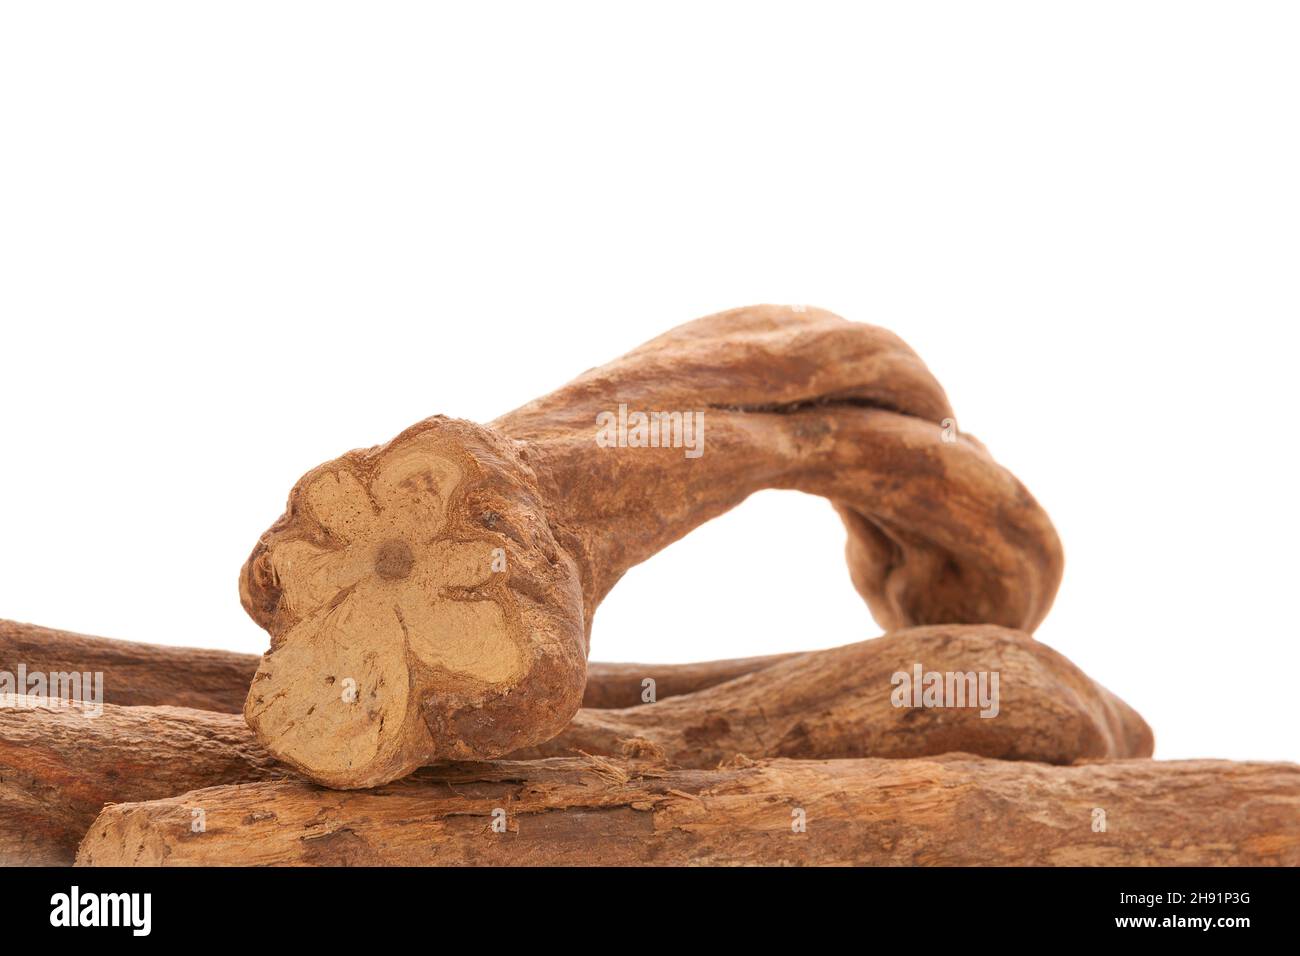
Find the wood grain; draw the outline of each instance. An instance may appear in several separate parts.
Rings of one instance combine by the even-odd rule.
[[[111,639],[0,619],[0,669],[14,675],[22,663],[29,672],[103,672],[104,702],[122,705],[170,705],[233,713],[240,712],[259,659],[256,655],[188,647],[177,647]]]
[[[515,759],[568,755],[576,751],[615,756],[629,748],[654,748],[676,766],[708,768],[735,755],[814,758],[857,757],[917,757],[959,750],[990,757],[1064,763],[1087,758],[1151,756],[1154,744],[1150,728],[1134,710],[1086,676],[1066,658],[1023,633],[999,627],[947,625],[908,629],[843,647],[795,655],[728,682],[682,696],[620,710],[581,710],[557,738],[510,755]],[[998,675],[997,716],[984,717],[979,706],[895,707],[893,674],[911,674],[919,663],[925,672]]]
[[[16,675],[20,662],[30,671],[55,672],[103,672],[105,702],[123,705],[169,705],[240,714],[260,659],[259,655],[189,647],[151,644],[87,635],[0,618],[0,669]],[[654,677],[659,700],[713,686],[794,656],[786,654],[682,664],[652,664],[588,662],[583,708],[623,708],[641,703],[644,678]]]
[[[1151,733],[1139,716],[1056,653],[1021,633],[989,626],[916,628],[837,649],[804,653],[705,690],[623,710],[582,710],[559,738],[516,757],[586,754],[642,754],[678,768],[712,769],[721,762],[747,758],[916,757],[956,750],[998,758],[1067,762],[1082,758],[1148,756],[1152,747]],[[70,863],[76,843],[104,804],[157,799],[200,788],[295,775],[264,752],[240,716],[185,708],[105,705],[99,717],[50,701],[0,699],[0,863]],[[976,708],[900,708],[892,705],[891,672],[911,669],[915,661],[932,670],[998,670],[1000,690],[998,716],[983,719]]]
[[[367,787],[396,778],[433,759],[489,759],[549,740],[564,729],[581,704],[595,608],[627,570],[763,488],[797,490],[829,499],[845,522],[850,578],[885,629],[940,623],[991,623],[1032,632],[1051,606],[1064,565],[1059,541],[1048,517],[1026,489],[971,436],[955,429],[946,395],[915,353],[893,333],[816,310],[758,305],[686,323],[486,426],[435,415],[379,446],[352,451],[312,469],[291,489],[285,512],[258,540],[241,574],[241,601],[272,641],[251,687],[244,713],[266,748],[313,780],[340,788]],[[623,428],[625,414],[661,414],[659,439]],[[361,707],[338,707],[336,683],[354,684]],[[616,440],[602,440],[617,409]]]
[[[223,782],[263,780],[288,775],[257,744],[240,716],[186,708],[105,705],[100,716],[87,716],[87,706],[9,695],[0,699],[0,865],[66,865],[71,863],[79,839],[106,803],[158,799]]]
[[[1133,760],[1064,767],[953,755],[919,760],[764,761],[724,769],[669,771],[644,763],[594,758],[458,765],[429,770],[373,791],[333,791],[299,781],[217,787],[159,801],[108,806],[94,823],[78,851],[78,865],[809,865],[1300,865],[1300,767],[1290,764]],[[206,833],[191,830],[192,808],[205,810]],[[1093,829],[1103,811],[1105,832]]]

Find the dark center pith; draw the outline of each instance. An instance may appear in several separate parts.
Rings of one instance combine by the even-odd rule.
[[[399,580],[407,577],[410,573],[414,562],[414,558],[410,548],[405,542],[397,539],[392,539],[383,543],[378,550],[375,559],[375,570],[380,577],[386,580]]]

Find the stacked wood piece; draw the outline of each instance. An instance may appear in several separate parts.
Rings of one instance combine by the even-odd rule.
[[[350,452],[312,469],[292,488],[284,515],[258,540],[241,575],[242,604],[272,640],[250,690],[244,714],[266,749],[314,781],[338,788],[370,787],[402,776],[432,760],[494,758],[549,741],[564,729],[580,707],[595,609],[627,570],[763,488],[792,489],[827,498],[846,525],[848,576],[887,630],[925,624],[988,623],[1031,631],[1050,609],[1062,571],[1062,549],[1049,519],[1030,493],[975,439],[952,428],[953,414],[943,390],[911,349],[893,334],[821,311],[769,306],[735,310],[685,324],[486,426],[437,416],[418,423],[383,445]],[[361,706],[339,707],[338,684],[350,679]]]
[[[585,708],[557,740],[505,762],[434,766],[386,787],[348,794],[311,785],[266,754],[238,715],[173,706],[104,704],[98,717],[62,702],[10,699],[0,711],[0,863],[14,864],[278,864],[801,863],[1300,863],[1300,768],[1291,765],[1148,761],[1152,734],[1138,715],[1060,656],[1018,632],[990,626],[913,628],[842,648],[717,665],[592,667],[596,699],[624,704],[638,671],[657,681],[661,699],[616,709]],[[220,691],[205,668],[172,667],[164,683],[141,667],[164,649],[101,639],[0,621],[0,670],[11,670],[39,636],[46,662],[71,661],[82,652],[105,664],[105,687],[157,701]],[[916,710],[891,706],[889,675],[917,659],[938,670],[1000,667],[1000,714],[988,720],[973,709]],[[210,652],[173,648],[169,660],[211,660]],[[231,667],[232,689],[247,677]]]
[[[893,334],[816,310],[766,306],[728,312],[683,325],[486,426],[437,416],[416,424],[386,444],[347,453],[308,472],[291,491],[284,515],[259,539],[239,578],[242,604],[272,640],[264,656],[126,643],[0,620],[0,863],[108,865],[937,864],[1300,864],[1300,767],[1291,764],[1152,761],[1153,734],[1135,711],[1030,635],[1051,607],[1064,563],[1054,528],[1032,495],[971,436],[958,432],[945,394],[917,356]],[[829,650],[671,666],[587,663],[593,613],[625,571],[763,488],[795,489],[829,499],[845,523],[849,578],[889,634]]]

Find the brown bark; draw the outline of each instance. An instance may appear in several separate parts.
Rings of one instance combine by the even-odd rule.
[[[98,716],[86,716],[93,707],[9,694],[0,705],[0,865],[65,865],[71,863],[79,840],[106,802],[153,800],[220,783],[261,780],[288,775],[255,742],[241,716],[177,707],[125,707],[108,704]]]
[[[1290,764],[1136,760],[1065,767],[951,755],[919,760],[770,761],[709,771],[667,771],[645,763],[590,758],[433,767],[371,792],[339,792],[296,781],[218,787],[168,799],[107,807],[93,824],[78,852],[79,865],[680,865],[684,864],[945,865],[1300,865],[1300,767]],[[191,829],[195,807],[205,810],[206,832]]]
[[[273,640],[249,693],[245,714],[266,748],[313,779],[339,788],[364,787],[395,779],[429,760],[490,758],[551,739],[580,707],[592,615],[624,571],[763,488],[794,489],[829,498],[846,522],[850,577],[886,629],[935,623],[992,623],[1031,631],[1051,607],[1063,561],[1054,529],[1031,495],[973,439],[941,426],[953,415],[942,390],[912,351],[893,334],[818,311],[756,306],[690,322],[487,426],[439,417],[420,422],[383,446],[348,453],[307,473],[291,491],[286,513],[260,540],[241,574],[242,603]],[[622,404],[634,411],[677,413],[685,424],[705,416],[704,448],[679,429],[664,447],[600,447],[598,423]]]
[[[0,619],[0,670],[17,675],[20,663],[29,672],[103,672],[104,702],[122,705],[169,705],[235,713],[241,710],[258,663],[258,656],[216,650],[148,644],[102,638]]]
[[[660,701],[710,688],[799,656],[801,652],[683,664],[655,664],[587,662],[587,681],[581,706],[586,709],[619,709],[644,704],[645,678],[652,678],[655,683],[655,698]]]
[[[0,619],[0,671],[17,674],[20,663],[30,672],[103,672],[105,702],[122,705],[170,705],[230,713],[240,713],[261,657],[254,655],[206,649],[148,644],[92,636]],[[589,662],[582,706],[590,708],[620,708],[640,703],[643,678],[653,676],[659,700],[719,684],[794,656],[786,653],[767,656],[684,664],[648,664]]]
[[[910,629],[834,649],[799,654],[738,679],[687,695],[621,710],[580,710],[567,729],[551,741],[511,754],[512,759],[569,755],[575,751],[612,756],[647,746],[677,766],[707,768],[734,756],[820,758],[867,757],[917,757],[956,751],[997,758],[1066,763],[1085,758],[1148,757],[1153,753],[1152,731],[1132,708],[1095,683],[1063,656],[1020,632],[992,626],[936,626]],[[913,674],[915,664],[932,673],[997,674],[996,714],[981,717],[981,706],[895,707],[895,673]]]
[[[807,652],[730,682],[683,696],[623,710],[583,710],[556,740],[515,757],[586,754],[652,754],[676,767],[706,769],[736,758],[916,757],[957,750],[993,757],[1061,762],[1090,757],[1148,756],[1152,737],[1142,719],[1059,655],[1022,634],[993,626],[917,628],[834,650]],[[106,706],[98,718],[55,704],[23,706],[0,707],[0,863],[68,863],[76,844],[104,803],[155,799],[205,787],[259,780],[292,772],[274,764],[238,716],[183,708]],[[982,719],[975,708],[912,709],[892,706],[892,672],[911,669],[915,661],[934,671],[999,670],[998,716]]]

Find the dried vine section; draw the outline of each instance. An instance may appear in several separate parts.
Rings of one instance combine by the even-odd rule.
[[[88,827],[106,804],[159,799],[218,785],[293,777],[292,769],[276,762],[256,741],[239,712],[259,662],[257,655],[114,640],[0,619],[0,671],[5,674],[79,672],[102,673],[103,698],[88,708],[37,697],[0,695],[0,865],[69,865]],[[642,675],[654,674],[660,699],[713,686],[797,655],[680,665],[590,664],[585,707],[625,707],[640,702]],[[996,741],[971,746],[985,753]]]
[[[560,736],[514,758],[637,754],[676,769],[710,770],[740,760],[776,758],[920,757],[954,750],[999,759],[1068,763],[1081,759],[1145,757],[1152,753],[1152,735],[1141,717],[1059,655],[1020,632],[985,625],[914,628],[837,649],[692,667],[692,679],[746,671],[726,681],[649,704],[605,710],[583,708]],[[0,864],[71,864],[78,843],[106,804],[153,801],[222,785],[291,778],[295,774],[264,751],[239,715],[180,707],[102,704],[95,720],[67,704],[33,698],[16,703],[0,699]],[[968,708],[918,709],[894,706],[894,676],[921,660],[933,672],[997,671],[1001,678],[995,719],[982,717],[976,700]],[[105,675],[107,686],[116,686],[118,675],[142,676],[125,649],[143,649],[144,660],[158,660],[161,649],[72,635],[43,629],[47,659],[66,659],[70,649],[93,649],[118,667]],[[210,679],[207,671],[170,670],[172,695],[189,695]],[[677,667],[643,669],[673,681]],[[193,803],[191,824],[204,821],[204,804]],[[209,652],[176,649],[171,653],[205,659]],[[0,639],[0,665],[13,661]]]
[[[947,430],[948,403],[917,359],[890,334],[821,314],[754,308],[690,323],[489,426],[431,418],[382,447],[350,453],[309,473],[291,493],[288,512],[261,540],[240,577],[244,606],[273,633],[267,657],[131,644],[0,621],[0,670],[94,670],[106,677],[94,720],[64,703],[14,693],[0,708],[0,863],[173,864],[1300,864],[1300,768],[1287,764],[1151,761],[1153,734],[1138,714],[1028,633],[1048,610],[1060,575],[1060,544],[1034,500],[971,439]],[[794,488],[829,498],[846,522],[850,576],[890,634],[832,650],[674,666],[585,663],[593,611],[627,568],[764,487]],[[601,446],[590,430],[617,403],[620,423],[628,405],[708,415],[691,448]],[[509,759],[468,763],[462,758],[502,753]]]
[[[919,757],[958,751],[1007,760],[1027,760],[1062,764],[1084,759],[1150,757],[1155,746],[1151,729],[1132,708],[1087,677],[1064,657],[1021,632],[993,626],[949,625],[907,629],[839,648],[797,654],[731,681],[648,705],[609,710],[583,709],[555,739],[510,755],[516,760],[584,753],[616,757],[631,750],[658,754],[674,766],[707,769],[737,757],[849,758],[856,757]],[[997,675],[996,713],[971,699],[962,706],[918,707],[898,705],[899,675],[912,672],[919,663],[927,673],[947,675]]]
[[[367,792],[323,790],[303,782],[261,748],[239,716],[182,707],[102,704],[102,716],[88,721],[76,708],[36,701],[0,708],[0,864],[166,865],[509,864],[1189,864],[1300,865],[1300,767],[1290,764],[1149,761],[1152,734],[1140,717],[1059,655],[1023,634],[989,625],[914,628],[829,651],[690,666],[682,679],[709,685],[634,708],[583,710],[551,747],[567,756],[438,766]],[[149,647],[21,626],[0,628],[0,660],[12,671],[12,651],[44,648],[44,660],[72,661],[81,650],[113,663],[104,683],[127,694],[163,693],[186,696],[211,687],[212,671],[172,666],[189,654],[208,661],[211,652]],[[914,660],[935,671],[999,669],[1001,692],[997,717],[985,720],[975,709],[895,707],[893,678]],[[604,665],[621,694],[640,665]],[[643,672],[678,681],[677,668],[648,667]]]
[[[307,473],[290,493],[287,512],[259,541],[239,578],[243,606],[272,636],[265,657],[125,643],[0,620],[0,863],[105,865],[650,864],[1300,865],[1300,768],[1292,764],[1152,761],[1152,731],[1134,710],[1030,635],[1054,598],[1063,560],[1054,530],[1035,500],[971,438],[953,431],[947,398],[916,356],[892,334],[820,312],[760,306],[690,322],[487,426],[434,417],[383,445],[346,454]],[[673,666],[587,663],[593,612],[627,569],[764,487],[794,489],[828,498],[846,524],[848,573],[887,635],[829,650]],[[80,705],[42,696],[12,675],[95,672],[93,698]],[[648,411],[690,422],[689,443],[609,437]]]
[[[1063,568],[1060,546],[1050,522],[1029,493],[972,438],[944,428],[954,415],[940,386],[909,347],[889,332],[818,311],[756,306],[686,324],[486,426],[437,416],[419,423],[382,446],[347,453],[308,472],[290,492],[287,511],[255,546],[239,580],[243,605],[272,638],[246,700],[245,717],[268,752],[316,782],[339,788],[372,787],[401,777],[432,760],[493,758],[543,744],[564,731],[583,701],[589,635],[595,608],[626,570],[762,488],[795,489],[830,499],[846,524],[849,574],[879,622],[889,629],[931,624],[995,624],[1031,632],[1049,610]],[[596,424],[628,408],[704,417],[692,447],[601,447]]]
[[[0,619],[0,671],[15,675],[23,665],[29,671],[46,673],[73,672],[104,673],[104,703],[123,705],[169,705],[238,714],[242,707],[259,660],[255,655],[188,647],[174,647],[111,639]]]
[[[22,664],[29,670],[47,673],[92,671],[104,674],[104,703],[123,705],[157,705],[195,708],[223,713],[241,713],[260,660],[258,655],[180,646],[165,646],[92,636],[0,618],[0,669],[14,675]],[[588,662],[583,708],[624,708],[642,703],[645,676],[653,674],[658,700],[711,687],[799,655],[794,653],[684,664],[653,664]]]
[[[576,758],[458,765],[428,770],[385,787],[360,793],[323,790],[299,781],[216,787],[165,800],[111,806],[95,821],[77,853],[78,865],[1044,865],[1300,865],[1300,767],[1288,764],[1135,760],[1062,767],[954,755],[925,759],[765,760],[709,770],[669,770],[646,761]],[[204,808],[207,830],[197,834],[191,825],[194,808]]]

